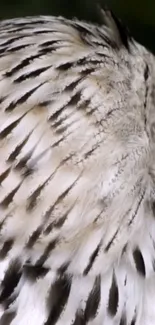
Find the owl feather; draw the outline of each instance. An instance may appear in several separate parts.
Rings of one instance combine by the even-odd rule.
[[[155,118],[155,63],[153,54],[136,42],[117,18],[109,10],[101,10],[100,15],[104,23],[100,25],[57,17],[43,16],[11,19],[0,22],[0,307],[0,325],[155,325],[155,168],[154,164]]]

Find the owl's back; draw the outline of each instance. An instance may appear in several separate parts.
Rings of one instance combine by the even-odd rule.
[[[155,244],[154,207],[153,138],[151,124],[153,108],[153,55],[134,41],[118,20],[108,12],[102,12],[106,24],[102,26],[53,17],[32,17],[2,21],[0,25],[0,274],[1,288],[0,292],[1,314],[0,325],[86,325],[153,325],[155,321],[155,312],[152,306],[155,297],[154,286]]]

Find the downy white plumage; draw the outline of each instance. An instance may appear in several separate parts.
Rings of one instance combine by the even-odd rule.
[[[99,25],[57,17],[32,17],[0,21],[0,283],[1,325],[155,325],[155,169],[154,165],[155,117],[155,88],[154,57],[150,52],[136,42],[113,14],[107,10],[101,12],[105,24]]]

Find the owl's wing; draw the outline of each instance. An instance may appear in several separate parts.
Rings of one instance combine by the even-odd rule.
[[[104,14],[107,25],[99,26],[76,21],[70,21],[62,18],[46,17],[18,19],[1,22],[0,27],[0,246],[1,316],[0,325],[8,324],[17,325],[77,325],[81,324],[104,325],[142,324],[141,316],[146,314],[144,309],[145,287],[154,293],[150,283],[146,287],[146,281],[154,281],[154,236],[155,230],[151,209],[146,205],[152,194],[152,184],[148,174],[150,155],[149,139],[146,130],[146,105],[149,77],[149,66],[146,62],[147,51],[134,42],[110,13]]]

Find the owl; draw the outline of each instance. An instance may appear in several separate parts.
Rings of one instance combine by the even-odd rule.
[[[93,24],[75,19],[71,20],[61,17],[39,16],[0,21],[0,325],[155,325],[155,59],[152,53],[136,42],[118,19],[108,10],[101,10],[102,24]]]

